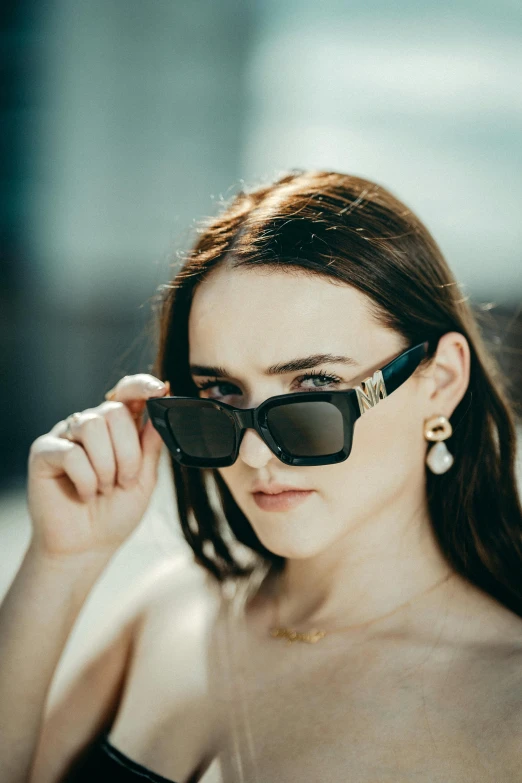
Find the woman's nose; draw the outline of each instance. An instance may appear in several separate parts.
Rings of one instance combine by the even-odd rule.
[[[267,464],[269,460],[276,457],[265,443],[257,432],[253,429],[246,429],[243,435],[239,450],[239,458],[251,467],[256,468],[260,468]]]

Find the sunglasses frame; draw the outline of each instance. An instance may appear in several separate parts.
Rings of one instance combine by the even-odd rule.
[[[267,399],[256,408],[242,409],[220,401],[188,396],[174,396],[146,399],[147,414],[172,455],[181,466],[201,468],[228,467],[236,462],[243,434],[246,429],[254,429],[274,454],[285,464],[296,466],[305,466],[335,464],[346,460],[351,452],[355,422],[364,413],[372,408],[403,384],[413,373],[427,353],[430,342],[425,341],[408,349],[352,389],[333,391],[299,392],[273,396]],[[273,437],[267,422],[268,413],[272,408],[298,402],[318,402],[328,402],[339,410],[343,418],[344,438],[343,448],[334,454],[311,457],[296,456],[283,449]],[[230,455],[214,459],[189,456],[179,446],[168,417],[168,410],[182,402],[189,404],[196,402],[216,408],[226,414],[234,429],[234,449]]]

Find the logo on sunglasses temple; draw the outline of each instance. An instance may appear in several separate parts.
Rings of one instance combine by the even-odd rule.
[[[361,414],[373,407],[381,400],[387,396],[387,392],[381,370],[378,370],[370,377],[361,382],[361,385],[355,387],[360,410]]]

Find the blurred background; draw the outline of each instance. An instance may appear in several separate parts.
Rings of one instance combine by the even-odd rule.
[[[0,589],[10,582],[28,539],[25,485],[30,442],[72,412],[96,405],[121,375],[150,371],[155,343],[146,329],[157,288],[167,281],[175,255],[192,241],[194,221],[218,211],[219,203],[239,189],[294,167],[342,170],[378,181],[413,208],[434,235],[477,313],[518,398],[522,392],[521,348],[522,242],[522,7],[519,0],[438,0],[416,0],[353,2],[349,0],[148,0],[18,0],[3,0],[1,122],[2,171],[0,296],[1,330],[0,550],[3,558]],[[164,459],[159,487],[146,519],[122,556],[121,585],[153,560],[170,554],[169,537],[182,550],[176,528],[168,464]]]

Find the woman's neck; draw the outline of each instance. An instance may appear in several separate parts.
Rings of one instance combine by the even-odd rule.
[[[255,604],[259,607],[268,605],[278,608],[280,625],[297,629],[305,629],[315,626],[334,629],[343,626],[357,626],[372,623],[390,614],[407,603],[411,606],[426,593],[453,572],[438,548],[429,521],[425,518],[420,522],[398,525],[362,526],[327,551],[306,559],[287,559],[282,573],[270,571],[261,587]],[[434,589],[428,597],[436,601],[438,589]]]

